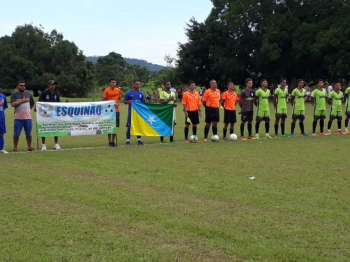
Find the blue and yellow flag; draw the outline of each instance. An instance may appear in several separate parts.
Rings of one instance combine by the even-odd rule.
[[[133,102],[131,105],[131,135],[148,136],[173,136],[174,109],[174,104],[148,104]]]

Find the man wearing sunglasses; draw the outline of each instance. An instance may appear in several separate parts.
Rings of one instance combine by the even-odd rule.
[[[25,82],[21,80],[17,82],[17,87],[18,92],[14,92],[11,96],[11,106],[15,108],[14,123],[14,137],[13,139],[14,143],[14,147],[13,152],[18,152],[17,148],[19,139],[22,129],[26,130],[25,131],[26,139],[27,143],[28,151],[34,151],[34,148],[32,146],[32,123],[31,110],[34,106],[34,100],[32,95],[27,91],[26,92],[26,87]]]

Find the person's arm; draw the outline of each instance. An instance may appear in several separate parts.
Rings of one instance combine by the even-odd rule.
[[[256,107],[258,105],[257,100],[258,98],[256,96],[253,98],[253,102]]]
[[[292,94],[290,100],[292,106],[293,106],[295,98]]]
[[[30,96],[30,108],[33,109],[35,105],[35,103],[33,97],[34,96]]]
[[[30,102],[29,98],[28,98],[24,96],[22,100],[14,101],[13,100],[11,97],[11,106],[13,107],[17,107],[24,103]]]
[[[277,106],[277,97],[278,97],[275,93],[273,96],[273,105],[275,109]]]
[[[224,107],[225,101],[225,99],[222,99],[221,102],[221,106]]]
[[[131,104],[132,102],[132,101],[129,96],[127,93],[124,99],[124,104]]]

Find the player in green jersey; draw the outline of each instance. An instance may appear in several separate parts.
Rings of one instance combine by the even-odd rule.
[[[317,89],[314,90],[311,95],[311,101],[314,105],[314,112],[313,131],[312,136],[316,136],[316,129],[318,120],[320,120],[320,135],[326,135],[326,132],[324,132],[324,120],[326,117],[327,94],[327,92],[325,88],[324,89],[324,84],[323,80],[319,79],[317,85]]]
[[[306,92],[304,88],[304,84],[305,84],[304,80],[300,79],[297,81],[298,87],[293,90],[292,92],[291,103],[293,107],[293,112],[291,128],[291,137],[294,137],[294,132],[296,124],[296,121],[299,120],[299,125],[301,132],[302,136],[308,136],[308,135],[304,130],[305,110]]]
[[[159,103],[162,104],[173,104],[175,108],[176,106],[177,108],[176,99],[176,94],[170,90],[171,86],[171,82],[169,81],[165,81],[164,84],[165,88],[166,89],[160,92]],[[170,143],[174,145],[174,141],[173,136],[174,135],[170,136]],[[160,138],[160,143],[163,144],[164,144],[164,138],[162,135]],[[173,118],[174,123],[174,127],[176,124],[176,119],[174,114],[174,120]],[[174,131],[174,128],[173,129]]]
[[[342,91],[340,91],[341,87],[340,83],[336,82],[334,86],[334,91],[332,91],[329,95],[328,103],[331,105],[331,109],[330,118],[328,124],[328,130],[327,134],[331,136],[331,129],[332,123],[334,119],[337,119],[338,126],[338,130],[337,134],[343,134],[341,130],[342,112],[342,100],[344,96]]]
[[[282,137],[287,137],[289,136],[285,134],[285,120],[287,117],[287,103],[288,91],[286,87],[287,82],[286,79],[282,78],[280,82],[280,87],[275,90],[273,102],[275,110],[276,110],[276,118],[274,128],[275,126],[275,138],[279,138],[278,132],[279,124],[280,119],[281,121],[281,131]]]
[[[345,128],[345,132],[343,133],[347,134],[350,134],[349,129],[348,131],[348,127],[350,116],[350,87],[348,87],[345,92],[345,95],[347,99],[346,107],[346,111]]]
[[[266,133],[265,138],[273,138],[269,135],[270,121],[270,114],[269,105],[270,91],[268,88],[268,83],[266,79],[262,79],[261,82],[261,88],[255,93],[254,102],[254,103],[257,107],[256,126],[255,124],[256,135],[256,139],[259,139],[259,132],[260,122],[265,121],[265,127]]]

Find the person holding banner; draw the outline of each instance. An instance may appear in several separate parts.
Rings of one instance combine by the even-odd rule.
[[[126,136],[126,146],[130,146],[130,141],[131,133],[130,135],[131,121],[131,104],[134,102],[138,102],[145,103],[145,100],[143,92],[140,89],[141,82],[137,80],[133,81],[133,88],[126,93],[124,100],[124,104],[130,105],[128,107],[128,115],[126,127],[127,127]],[[143,146],[144,144],[141,139],[141,136],[137,136],[138,144],[139,146]]]
[[[175,108],[178,105],[175,103],[176,99],[176,95],[175,92],[171,91],[171,83],[170,81],[166,81],[164,82],[165,90],[160,93],[160,98],[159,103],[162,104],[173,104]],[[164,144],[164,138],[162,135],[160,138],[160,143],[163,144]],[[174,143],[173,136],[174,135],[170,136],[170,143],[172,144]],[[174,120],[174,125],[176,124],[175,121],[175,117]]]
[[[13,152],[18,152],[17,148],[19,139],[22,130],[24,128],[27,142],[28,151],[34,151],[34,148],[32,146],[32,123],[31,110],[35,105],[33,97],[30,93],[26,91],[26,87],[25,82],[21,80],[17,82],[17,87],[18,92],[12,93],[11,98],[11,106],[15,108],[14,125],[14,137],[13,139],[14,143],[14,147]]]
[[[58,93],[55,91],[57,83],[55,80],[49,80],[48,83],[48,89],[43,92],[42,93],[40,96],[38,101],[41,102],[52,102],[57,103],[61,102]],[[58,143],[58,138],[56,135],[54,138],[54,142],[55,144],[53,148],[55,150],[61,150],[61,148],[59,144]],[[46,151],[47,149],[46,145],[46,141],[45,137],[42,137],[42,151]],[[36,112],[36,107],[34,107],[34,111]]]
[[[7,103],[6,97],[4,94],[0,93],[0,153],[2,153],[7,154],[8,152],[4,150],[4,135],[6,132],[6,128],[5,113],[4,111],[8,108]]]
[[[109,86],[104,92],[103,97],[103,101],[110,101],[114,100],[115,102],[116,116],[116,126],[119,127],[120,123],[120,115],[119,102],[122,96],[121,90],[117,87],[117,83],[115,78],[110,78],[109,81]],[[109,144],[108,145],[109,147],[113,147],[117,146],[117,134],[108,134],[108,140]]]
[[[189,90],[184,93],[182,101],[183,109],[185,116],[186,120],[185,121],[185,126],[184,130],[185,136],[185,143],[189,143],[188,136],[189,131],[189,127],[192,123],[192,128],[193,136],[197,136],[197,125],[200,123],[199,118],[202,116],[201,111],[201,104],[202,104],[199,93],[196,90],[196,86],[194,81],[189,81],[188,85],[188,89]]]

